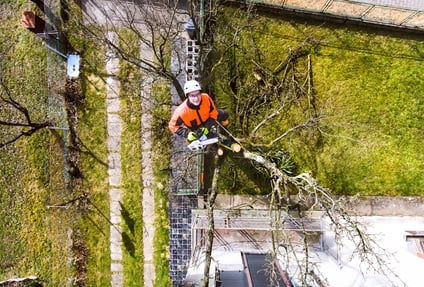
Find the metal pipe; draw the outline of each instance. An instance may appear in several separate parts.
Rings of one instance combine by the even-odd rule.
[[[200,3],[200,39],[201,43],[203,43],[204,31],[205,27],[204,26],[204,8],[205,10],[204,4],[204,0],[201,0]]]
[[[43,42],[45,47],[52,51],[58,55],[61,56],[66,59],[68,58],[67,56],[56,49],[52,47],[48,44],[45,42]]]

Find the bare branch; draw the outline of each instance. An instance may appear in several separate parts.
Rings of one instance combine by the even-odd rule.
[[[51,126],[51,122],[47,120],[43,122],[37,123],[33,122],[31,117],[30,112],[27,108],[17,101],[12,98],[11,92],[5,83],[4,84],[3,78],[0,78],[0,87],[1,91],[0,96],[0,100],[9,106],[23,116],[24,121],[20,122],[12,119],[8,120],[0,120],[0,126],[16,127],[29,128],[24,130],[19,131],[16,135],[12,135],[11,138],[0,142],[0,148],[4,147],[17,141],[21,138],[30,136],[39,130],[47,127]]]

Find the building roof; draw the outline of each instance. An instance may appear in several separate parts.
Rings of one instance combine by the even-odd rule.
[[[370,239],[382,249],[375,249],[380,259],[384,259],[390,269],[384,270],[388,278],[382,274],[377,274],[366,268],[368,263],[374,265],[374,261],[363,260],[355,254],[357,246],[346,238],[340,238],[344,245],[336,244],[334,231],[326,229],[318,233],[317,244],[312,245],[308,257],[317,269],[319,277],[314,278],[318,282],[325,282],[325,286],[349,286],[353,287],[368,286],[378,287],[391,286],[396,282],[395,286],[403,286],[399,281],[409,287],[421,287],[424,279],[422,272],[424,265],[423,244],[424,228],[424,216],[358,216],[356,218]],[[223,229],[215,230],[215,236],[211,272],[218,269],[220,277],[221,285],[215,286],[250,286],[244,284],[249,278],[246,273],[257,275],[257,284],[252,286],[260,286],[267,279],[261,278],[264,263],[269,262],[265,255],[271,252],[271,237],[268,231],[261,228],[257,230],[236,230],[233,225]],[[190,287],[202,281],[204,265],[204,251],[202,247],[202,238],[195,235],[202,229],[193,228],[194,238],[198,238],[200,242],[194,242],[196,246],[191,263],[188,269],[186,280]],[[288,278],[292,281],[284,281],[285,286],[290,286],[291,282],[298,284],[298,269],[295,260],[303,260],[305,255],[300,245],[296,256],[287,261],[285,256],[279,257],[279,272],[281,279]],[[294,246],[301,243],[302,239],[295,236],[298,232],[289,230],[288,237]],[[243,259],[243,254],[253,254],[252,259]],[[284,245],[280,244],[279,253],[284,254]],[[198,216],[197,211],[193,211],[194,217]],[[386,255],[378,252],[385,250]],[[377,259],[369,257],[373,260]]]

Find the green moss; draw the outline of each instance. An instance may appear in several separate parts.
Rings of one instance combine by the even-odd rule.
[[[88,249],[87,282],[87,286],[109,286],[110,282],[110,243],[109,239],[110,225],[108,218],[110,213],[109,206],[107,165],[106,120],[106,91],[104,80],[96,75],[105,75],[103,66],[97,64],[105,61],[104,57],[105,53],[102,47],[94,43],[87,42],[85,45],[84,57],[83,62],[86,67],[92,67],[87,71],[86,69],[81,76],[82,87],[85,97],[85,101],[79,112],[79,118],[78,131],[80,140],[81,154],[82,172],[84,176],[83,183],[83,189],[88,195],[92,206],[89,213],[82,214],[81,220],[75,224],[79,226]]]
[[[154,182],[155,210],[155,223],[154,256],[155,274],[156,276],[154,286],[171,286],[169,274],[169,228],[168,205],[168,196],[169,188],[168,183],[169,175],[168,171],[170,155],[170,151],[169,132],[167,128],[167,120],[169,119],[170,111],[168,106],[161,105],[157,105],[153,113],[154,142],[153,155],[155,184]],[[153,90],[153,94],[157,102],[165,102],[170,93],[167,87],[158,83]]]
[[[141,138],[141,119],[140,76],[140,72],[138,68],[121,60],[119,73],[120,83],[120,114],[122,122],[121,149],[122,181],[122,186],[123,198],[121,206],[122,210],[121,215],[123,219],[122,229],[124,257],[124,286],[139,286],[143,285],[144,264],[143,253],[143,226],[142,197],[143,191],[141,163],[141,144],[138,143]],[[134,34],[124,30],[120,32],[123,41],[134,44],[130,53],[138,53],[137,41]]]
[[[268,115],[270,110],[282,103],[271,99],[279,92],[259,83],[253,75],[260,71],[268,82],[272,74],[289,53],[302,46],[306,53],[294,62],[298,83],[302,85],[307,66],[306,54],[311,55],[316,112],[323,116],[320,120],[320,131],[299,131],[292,133],[275,144],[274,148],[288,151],[295,160],[299,168],[299,172],[311,170],[323,184],[338,194],[387,195],[422,195],[421,185],[424,177],[419,175],[421,154],[418,147],[422,141],[422,90],[424,86],[424,76],[421,70],[423,59],[420,41],[411,37],[362,27],[346,27],[335,24],[325,24],[302,20],[286,20],[260,17],[256,20],[249,19],[250,26],[235,33],[231,28],[246,23],[236,10],[226,9],[222,20],[223,26],[218,25],[216,41],[217,54],[222,56],[219,66],[214,67],[217,75],[217,102],[231,112],[232,123],[231,130],[241,139]],[[260,131],[257,138],[251,139],[255,145],[266,143],[294,125],[303,121],[308,113],[306,102],[300,99],[290,108]],[[270,99],[262,108],[249,109],[253,104],[246,102],[244,111],[242,99],[247,99],[253,95],[262,95]],[[289,85],[280,95],[294,91]],[[229,179],[223,186],[230,186],[235,182]],[[283,74],[284,70],[277,74],[277,82]],[[236,38],[236,45],[232,45],[231,40]],[[247,113],[247,117],[241,117],[242,113]]]
[[[2,166],[0,174],[0,206],[2,221],[0,228],[0,272],[1,280],[17,276],[35,275],[41,278],[46,286],[64,285],[71,271],[67,263],[66,229],[69,222],[65,220],[68,212],[48,209],[47,205],[55,203],[58,195],[64,195],[64,185],[63,160],[62,149],[56,145],[54,133],[47,130],[41,130],[29,137],[23,137],[14,144],[2,148],[0,155]],[[20,26],[20,13],[15,12],[28,7],[27,1],[6,1],[2,6],[2,21],[0,27],[2,59],[1,71],[2,81],[8,88],[8,95],[27,109],[33,122],[45,121],[50,115],[47,102],[46,63],[46,49],[35,35]],[[3,104],[0,115],[9,119],[23,121],[23,116],[15,109],[9,109]],[[1,137],[3,141],[12,138],[24,128],[1,128]],[[56,229],[60,220],[61,230]],[[60,84],[51,88],[59,88]],[[60,165],[60,171],[55,168]],[[6,95],[2,89],[2,96]]]

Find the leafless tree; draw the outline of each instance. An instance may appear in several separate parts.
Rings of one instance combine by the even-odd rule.
[[[13,143],[23,137],[30,136],[39,130],[44,129],[53,125],[53,123],[47,119],[39,116],[33,107],[28,107],[22,100],[22,90],[14,83],[14,88],[10,88],[13,82],[8,79],[16,77],[16,75],[6,67],[5,62],[8,56],[8,52],[14,47],[11,45],[6,49],[0,51],[0,123],[2,136],[0,142],[0,148]],[[13,45],[13,39],[9,39],[8,43]],[[24,95],[30,97],[34,95]]]
[[[31,117],[30,110],[26,107],[12,98],[10,94],[10,90],[6,87],[3,81],[0,85],[1,86],[0,99],[3,103],[3,111],[8,110],[17,116],[9,119],[10,113],[7,119],[0,119],[0,125],[4,127],[11,127],[19,129],[7,139],[0,143],[0,148],[15,142],[22,137],[26,136],[30,136],[34,133],[41,129],[43,129],[52,125],[51,121],[38,122],[34,122]]]
[[[183,49],[177,44],[181,39],[181,34],[184,29],[184,23],[189,16],[185,10],[180,10],[178,1],[143,1],[137,5],[131,1],[122,1],[112,0],[103,2],[89,1],[85,4],[87,8],[82,19],[71,18],[73,21],[77,21],[82,30],[87,37],[108,46],[111,50],[123,60],[140,68],[144,75],[149,75],[155,80],[162,79],[170,82],[183,98],[183,92],[178,77],[184,72],[185,58]],[[141,55],[139,50],[134,50],[134,44],[133,39],[138,39],[140,45],[151,48],[151,55]],[[171,52],[177,63],[175,70],[171,70],[170,59]],[[128,31],[134,35],[130,40],[122,35],[121,31]],[[115,33],[116,37],[112,42],[109,33]]]

